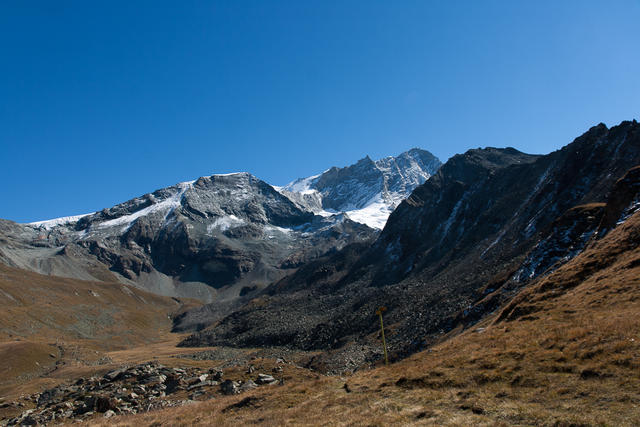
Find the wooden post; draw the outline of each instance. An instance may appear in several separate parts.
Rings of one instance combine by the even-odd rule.
[[[386,312],[386,307],[382,306],[377,309],[376,314],[378,314],[380,319],[381,333],[384,354],[385,360],[385,365],[388,365],[388,357],[386,343],[385,339],[383,321],[382,314],[385,310]]]

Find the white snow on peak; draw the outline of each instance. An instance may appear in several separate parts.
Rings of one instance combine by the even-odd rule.
[[[408,152],[396,157],[390,156],[372,162],[374,166],[384,174],[384,188],[379,189],[360,182],[357,176],[337,185],[344,186],[344,190],[338,189],[338,194],[348,194],[353,201],[349,203],[343,203],[338,211],[323,208],[323,193],[315,188],[320,177],[332,169],[328,169],[320,174],[298,179],[284,186],[273,186],[274,189],[297,204],[317,215],[328,217],[344,213],[353,221],[365,224],[373,228],[382,229],[392,211],[413,189],[430,177],[429,172],[425,171],[415,153]],[[90,228],[99,229],[121,226],[124,233],[138,218],[154,213],[163,212],[165,221],[173,210],[180,205],[183,195],[197,181],[193,180],[177,184],[178,189],[171,197],[158,201],[153,199],[153,204],[130,214],[95,224]],[[65,217],[29,223],[28,225],[50,229],[57,226],[76,222],[83,217],[94,213]],[[242,225],[245,221],[232,215],[219,218],[208,227],[208,232],[218,229],[223,231]],[[231,194],[237,201],[251,197],[251,193],[240,184]],[[215,177],[232,176],[250,176],[249,172],[235,172],[210,175]],[[388,187],[388,176],[395,176],[394,187]]]
[[[396,206],[395,204],[390,204],[384,200],[381,193],[377,193],[371,200],[367,202],[363,208],[358,208],[353,205],[340,212],[332,209],[325,209],[313,212],[315,214],[327,218],[344,214],[351,220],[368,226],[380,230],[384,227],[389,216]]]
[[[361,223],[376,229],[383,229],[389,216],[393,210],[393,206],[388,205],[379,194],[375,201],[368,203],[364,208],[351,210],[345,212],[350,219],[356,222]]]
[[[396,157],[390,156],[370,162],[360,162],[356,163],[352,173],[340,182],[325,188],[318,188],[319,177],[333,169],[328,170],[321,174],[298,179],[282,187],[273,187],[278,191],[303,208],[313,211],[316,215],[329,216],[340,212],[322,209],[327,205],[335,207],[336,203],[326,203],[326,197],[337,196],[349,202],[341,201],[338,209],[348,215],[353,221],[365,224],[373,228],[382,229],[392,211],[419,185],[425,182],[431,175],[429,168],[438,160],[434,158],[431,162],[424,162],[416,150],[411,150]],[[368,168],[377,169],[382,177],[380,181],[372,180],[369,175]],[[362,166],[364,175],[359,177],[358,164]],[[296,195],[305,196],[301,198]]]
[[[167,208],[173,208],[178,205],[185,191],[192,186],[195,180],[178,183],[176,186],[180,189],[176,195],[134,213],[98,224],[99,228],[125,224],[130,225],[136,219],[155,211]],[[61,225],[71,224],[80,220],[81,218],[95,214],[96,212],[72,216],[67,216],[48,220],[26,223],[31,226],[48,230]]]
[[[296,192],[304,194],[310,194],[316,191],[311,188],[312,184],[319,178],[321,174],[316,175],[305,178],[301,178],[294,181],[290,183],[283,187],[278,187],[281,189],[292,192]]]
[[[146,216],[152,213],[163,211],[165,212],[165,218],[177,207],[178,207],[185,192],[192,186],[195,181],[190,181],[177,184],[179,190],[174,195],[135,212],[97,224],[93,227],[102,228],[106,228],[116,226],[124,226],[123,231],[125,231],[132,225],[134,221],[141,217]]]
[[[214,174],[211,176],[227,176],[244,175],[250,175],[250,173],[248,172],[231,172],[233,173],[218,174]]]
[[[96,212],[91,213],[72,216],[67,216],[48,220],[42,221],[32,222],[27,224],[35,227],[42,228],[48,230],[60,225],[62,225],[74,223],[86,216],[91,215]]]

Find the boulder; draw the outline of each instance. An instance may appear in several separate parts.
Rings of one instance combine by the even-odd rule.
[[[167,377],[164,375],[160,374],[158,375],[151,375],[145,378],[142,382],[143,384],[147,385],[158,384],[162,384],[166,381]]]
[[[272,376],[267,374],[258,374],[258,379],[257,377],[256,383],[260,385],[273,384],[274,384],[278,381]]]
[[[258,386],[255,382],[251,380],[247,380],[247,381],[241,384],[238,389],[240,393],[244,392],[257,388]]]
[[[127,371],[127,367],[121,367],[123,368],[116,369],[109,372],[104,375],[104,378],[108,380],[109,381],[114,381],[117,379]]]
[[[209,370],[209,373],[212,379],[216,381],[221,381],[223,376],[223,371],[213,368]]]
[[[225,380],[221,385],[220,389],[223,394],[228,395],[238,394],[239,392],[238,386],[239,386],[237,382],[229,380]]]

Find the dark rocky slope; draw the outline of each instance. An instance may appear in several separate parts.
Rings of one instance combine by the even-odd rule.
[[[305,349],[333,349],[322,363],[352,359],[353,365],[379,357],[375,336],[377,325],[374,313],[377,306],[385,305],[389,340],[395,353],[401,355],[418,350],[457,326],[472,323],[497,307],[531,280],[557,262],[564,262],[580,251],[609,207],[598,205],[566,212],[575,206],[605,201],[618,178],[640,162],[640,127],[634,120],[609,129],[603,124],[594,127],[563,149],[543,156],[526,155],[513,149],[478,149],[451,158],[430,180],[416,189],[392,214],[380,237],[369,249],[351,248],[341,254],[309,264],[299,272],[271,286],[248,304],[209,328],[185,340],[184,344],[289,345]],[[535,245],[560,240],[559,236],[570,237],[571,242],[545,252]],[[541,263],[532,275],[516,275],[534,261]],[[485,304],[479,304],[496,291],[500,296]]]

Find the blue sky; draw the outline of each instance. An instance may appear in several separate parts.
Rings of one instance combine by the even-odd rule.
[[[336,166],[345,166],[368,154],[374,158],[395,155],[417,145],[445,160],[453,154],[483,146],[512,146],[526,152],[545,153],[558,149],[600,121],[610,126],[640,116],[640,0],[626,1],[328,1],[153,1],[65,2],[8,0],[0,3],[0,176],[3,190],[0,199],[0,218],[24,222],[95,211],[168,185],[214,173],[246,171],[277,185]]]

